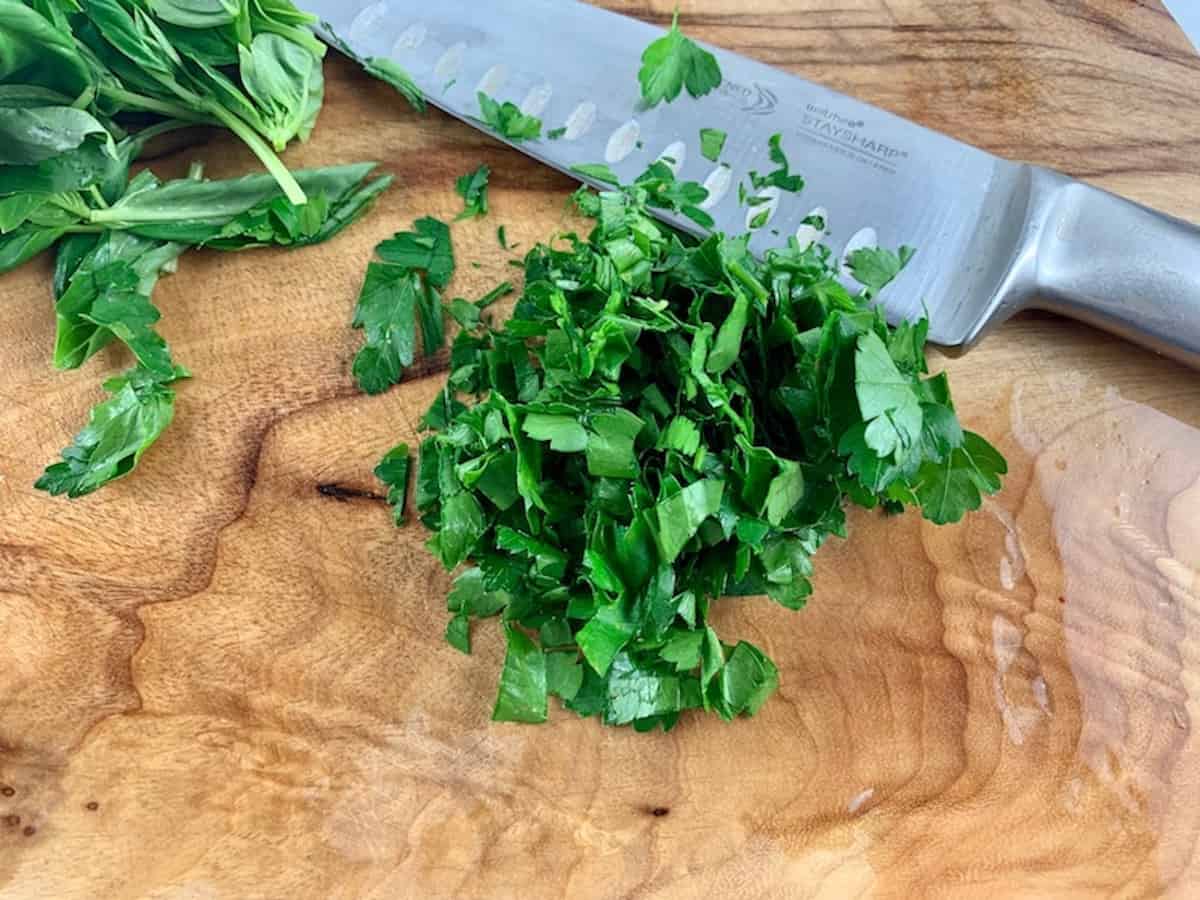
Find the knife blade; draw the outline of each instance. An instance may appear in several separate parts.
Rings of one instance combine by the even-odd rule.
[[[542,140],[513,144],[524,153],[566,172],[578,164],[605,162],[627,182],[658,158],[670,159],[679,179],[701,182],[711,191],[705,205],[719,230],[741,234],[766,208],[769,221],[756,231],[750,247],[759,251],[796,233],[803,241],[818,238],[843,254],[861,246],[915,245],[919,253],[885,294],[884,307],[891,320],[929,315],[931,341],[964,350],[1011,314],[1034,303],[1097,325],[1193,365],[1200,365],[1200,229],[1040,167],[1005,160],[855,99],[713,46],[723,72],[721,87],[702,98],[683,97],[652,109],[641,108],[637,76],[641,53],[663,30],[576,0],[444,0],[434,5],[405,0],[305,0],[302,5],[321,19],[326,38],[336,34],[358,55],[389,57],[407,69],[432,104],[479,128],[477,92],[515,103],[544,122]],[[799,195],[773,193],[767,206],[740,206],[737,187],[751,169],[769,171],[768,141],[776,133],[807,186]],[[700,156],[701,128],[718,128],[729,135],[719,164]],[[826,223],[823,236],[804,221],[815,214]],[[670,218],[676,227],[698,231],[687,219]],[[561,128],[556,141],[544,135]]]

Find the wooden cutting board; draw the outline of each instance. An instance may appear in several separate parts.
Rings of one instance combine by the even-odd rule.
[[[0,281],[0,898],[656,898],[1200,896],[1200,376],[1083,327],[1049,317],[1020,317],[961,360],[934,359],[951,370],[962,417],[1001,446],[1013,467],[1003,494],[959,526],[938,529],[917,518],[853,514],[850,539],[821,551],[812,605],[796,614],[754,599],[722,604],[721,633],[759,642],[781,666],[782,689],[756,719],[731,725],[689,717],[669,736],[606,729],[557,710],[542,728],[488,722],[502,651],[495,627],[476,628],[474,657],[463,657],[442,642],[447,578],[424,549],[420,526],[393,529],[370,469],[393,442],[415,439],[414,422],[442,381],[437,366],[381,398],[360,396],[347,372],[359,339],[346,325],[373,244],[425,213],[449,219],[459,207],[452,179],[484,161],[494,169],[491,216],[454,227],[461,294],[475,295],[512,273],[494,241],[497,224],[525,248],[563,224],[569,181],[436,112],[419,118],[384,88],[333,60],[327,107],[313,143],[288,154],[293,165],[378,158],[400,181],[371,217],[329,245],[300,252],[191,253],[157,291],[164,335],[197,377],[181,388],[177,422],[132,477],[74,504],[32,491],[34,478],[84,421],[103,375],[126,365],[116,350],[67,375],[51,371],[50,261],[42,259]],[[1178,215],[1200,221],[1200,61],[1156,0],[696,0],[682,3],[685,26],[696,35],[824,82],[996,152],[1054,166]],[[156,161],[163,174],[203,157],[217,175],[250,170],[254,163],[226,140]],[[610,0],[609,6],[663,23],[673,0]]]

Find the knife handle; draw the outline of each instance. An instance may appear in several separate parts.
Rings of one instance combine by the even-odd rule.
[[[1045,192],[1047,214],[1037,243],[1034,305],[1092,324],[1193,367],[1200,368],[1200,228],[1056,173],[1042,170],[1035,173],[1035,193]]]

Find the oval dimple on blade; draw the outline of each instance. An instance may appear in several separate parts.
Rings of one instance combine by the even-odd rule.
[[[706,169],[697,159],[690,170],[680,165],[680,177],[702,180],[711,192],[704,204],[719,231],[743,232],[747,211],[730,196],[751,170],[767,173],[776,167],[767,154],[769,138],[779,132],[792,171],[803,175],[808,186],[800,196],[782,195],[767,227],[756,230],[750,248],[759,253],[793,232],[843,248],[860,225],[870,222],[882,246],[913,245],[920,251],[884,296],[890,317],[914,317],[929,309],[933,339],[954,344],[968,335],[997,286],[1004,267],[988,266],[969,271],[943,264],[946,259],[1001,257],[1011,251],[1012,237],[1008,207],[1021,168],[854,99],[739,55],[712,47],[722,69],[722,85],[702,98],[681,97],[648,110],[641,107],[637,74],[643,49],[663,34],[660,28],[574,0],[420,0],[353,1],[307,0],[302,4],[330,23],[362,55],[390,54],[406,29],[419,22],[427,31],[422,43],[398,57],[433,104],[477,126],[480,111],[473,88],[490,68],[506,63],[510,74],[497,99],[519,103],[560,139],[521,142],[518,149],[561,170],[604,160],[614,132],[635,116],[645,149],[635,146],[611,165],[622,180],[633,180],[652,158],[653,151],[673,141],[693,142],[703,127],[727,132],[721,162],[729,168]],[[437,79],[436,64],[449,48],[465,45],[458,79]],[[831,210],[828,227],[817,236],[804,226],[804,218],[817,202]],[[694,223],[664,214],[675,226],[696,232]],[[542,84],[553,86],[549,94],[533,93]],[[1005,229],[986,225],[991,220],[1004,222]]]
[[[678,176],[687,159],[687,144],[680,139],[667,145],[655,160],[663,163],[671,170],[674,175]]]

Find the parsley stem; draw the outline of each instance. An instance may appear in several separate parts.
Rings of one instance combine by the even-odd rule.
[[[757,300],[761,303],[765,303],[769,296],[767,289],[737,260],[728,263],[729,272],[745,287],[752,292]]]

